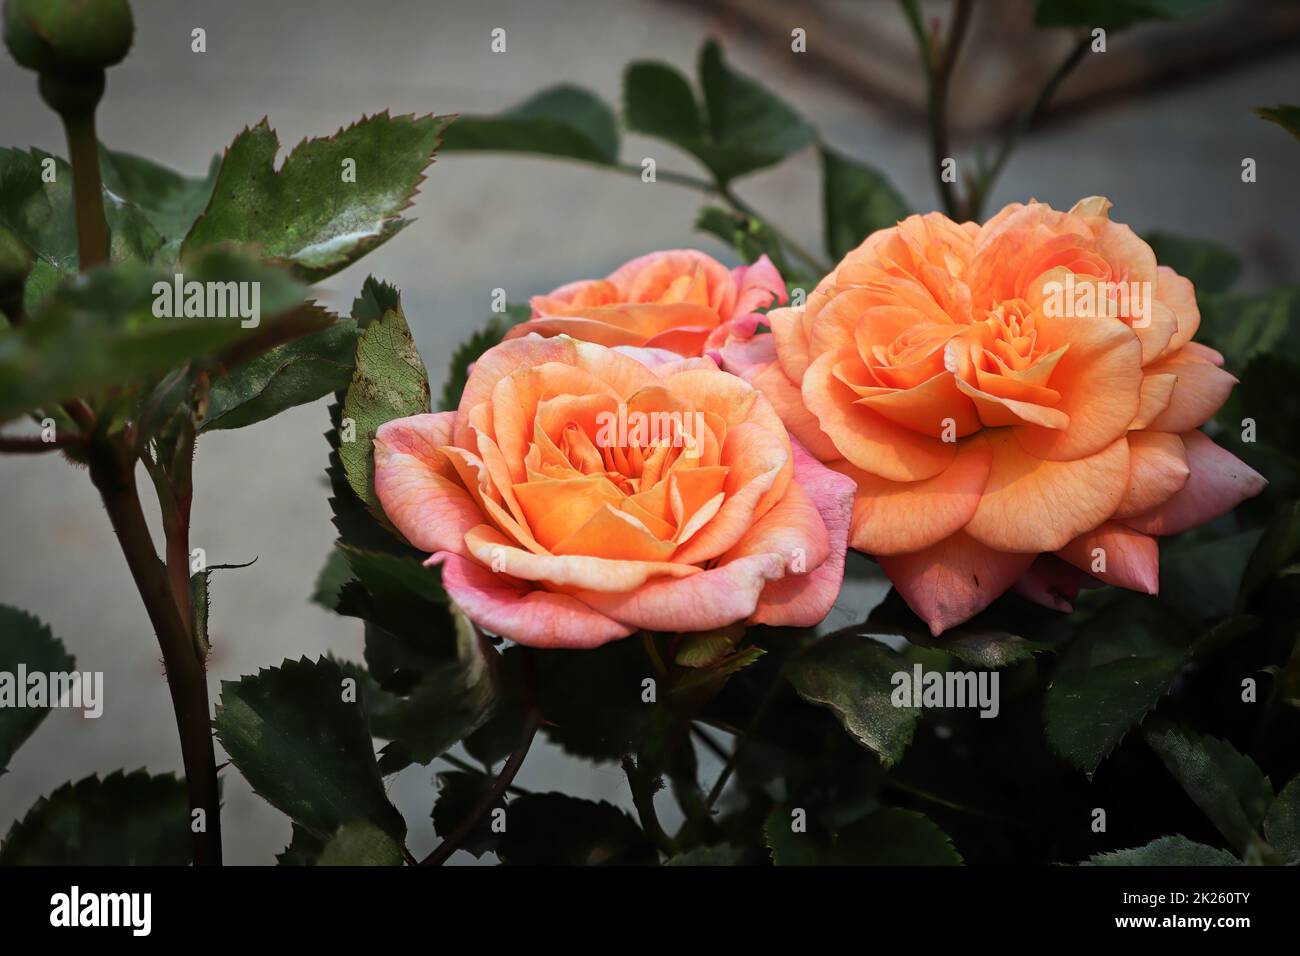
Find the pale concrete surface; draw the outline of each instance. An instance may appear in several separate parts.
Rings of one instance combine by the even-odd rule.
[[[926,150],[918,130],[889,127],[873,109],[797,69],[797,58],[773,57],[680,4],[551,0],[547,3],[457,2],[227,2],[220,5],[187,2],[137,3],[137,44],[126,64],[112,72],[99,126],[105,142],[198,173],[240,128],[268,114],[284,145],[331,132],[366,112],[485,112],[505,107],[554,82],[577,82],[617,104],[623,66],[637,58],[660,58],[691,72],[698,45],[718,32],[733,63],[782,92],[840,149],[882,167],[917,209],[935,208]],[[651,249],[694,244],[732,261],[714,240],[690,233],[700,199],[694,192],[556,160],[462,154],[438,159],[413,210],[419,221],[365,261],[322,284],[327,301],[345,310],[368,271],[396,283],[437,390],[451,349],[486,317],[492,288],[503,287],[515,302],[576,277],[603,275],[623,260]],[[0,779],[0,833],[38,797],[71,778],[143,765],[156,772],[179,768],[179,752],[157,650],[142,608],[87,477],[54,457],[0,458],[0,599],[41,616],[77,657],[80,668],[105,671],[107,705],[100,721],[54,712]],[[1066,208],[1080,196],[1104,192],[1116,202],[1115,216],[1137,227],[1219,238],[1240,251],[1280,243],[1282,272],[1293,278],[1300,232],[1294,176],[1300,147],[1248,109],[1295,98],[1298,62],[1275,60],[1236,74],[1118,107],[1025,143],[996,190],[995,204],[1033,196]],[[210,685],[304,654],[360,655],[360,627],[306,602],[333,536],[322,476],[326,458],[323,402],[248,429],[205,437],[197,461],[193,542],[216,564],[260,558],[254,567],[214,577]],[[805,244],[817,245],[821,223],[816,158],[807,151],[779,168],[740,182],[740,192]],[[229,771],[225,777],[227,859],[266,864],[288,841],[289,823]],[[33,77],[0,56],[0,131],[4,144],[64,151],[57,122],[36,97]],[[615,766],[592,767],[539,747],[519,774],[520,785],[609,799],[631,807],[622,773]],[[431,848],[429,769],[413,768],[393,779],[391,793],[411,824],[413,851]],[[693,170],[690,160],[664,145],[629,136],[623,158],[657,157],[661,168]],[[850,623],[880,596],[875,591],[846,597],[839,623]],[[1259,183],[1243,186],[1238,173],[1244,155],[1258,159]],[[489,53],[489,30],[507,28],[508,54]],[[207,28],[207,54],[190,53],[190,29]],[[718,765],[705,754],[702,775],[710,780]],[[869,15],[895,17],[893,3]]]

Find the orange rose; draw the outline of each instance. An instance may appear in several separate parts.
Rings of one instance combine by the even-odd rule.
[[[511,330],[508,339],[536,332],[544,336],[561,334],[607,346],[643,346],[666,349],[685,356],[699,356],[707,340],[725,323],[746,320],[751,331],[758,320],[755,310],[787,299],[781,276],[765,255],[752,264],[730,270],[704,253],[693,250],[672,250],[650,253],[625,263],[605,279],[575,281],[531,300],[532,318]]]
[[[1221,407],[1237,379],[1223,370],[1221,355],[1192,341],[1200,320],[1191,282],[1157,263],[1150,247],[1126,226],[1109,221],[1109,202],[1094,196],[1063,213],[1040,203],[1011,204],[982,226],[954,223],[938,213],[913,217],[870,236],[821,281],[803,309],[778,309],[765,317],[774,334],[747,339],[742,328],[719,349],[724,365],[765,391],[792,433],[817,456],[858,483],[849,542],[876,557],[900,593],[936,634],[972,616],[1013,585],[1032,598],[1064,610],[1086,577],[1154,594],[1158,587],[1158,535],[1180,532],[1222,514],[1263,487],[1263,478],[1197,430]]]
[[[389,421],[375,438],[375,489],[386,514],[409,541],[442,565],[442,584],[469,617],[490,631],[532,646],[591,647],[642,629],[681,631],[712,629],[740,621],[787,625],[813,625],[826,615],[840,590],[853,490],[852,481],[818,463],[794,444],[763,393],[700,356],[651,366],[612,348],[531,334],[488,350],[474,366],[457,411]],[[651,362],[663,354],[634,350]]]

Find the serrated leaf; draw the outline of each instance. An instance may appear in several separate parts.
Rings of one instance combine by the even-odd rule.
[[[391,741],[382,750],[379,765],[385,775],[395,773],[413,763],[427,765],[484,724],[491,714],[494,698],[491,685],[461,661],[444,664],[426,673],[408,696],[391,699],[390,706],[370,716],[370,727],[373,735]]]
[[[851,159],[823,146],[819,150],[822,175],[823,207],[826,247],[836,262],[875,231],[893,226],[909,214],[907,205],[885,176],[874,168]]]
[[[310,600],[330,611],[336,611],[338,607],[339,594],[344,585],[355,579],[345,554],[336,548],[332,550],[318,573]]]
[[[1159,263],[1172,268],[1181,275],[1191,280],[1197,292],[1226,292],[1236,280],[1242,269],[1242,261],[1229,249],[1212,241],[1179,237],[1162,232],[1147,233],[1143,238],[1152,248]]]
[[[508,804],[506,831],[499,840],[498,853],[504,863],[516,865],[556,865],[653,864],[658,862],[657,853],[652,843],[627,814],[608,803],[585,800],[558,793],[537,793],[517,797]]]
[[[451,359],[440,400],[440,411],[456,411],[469,374],[470,366],[486,351],[499,343],[513,326],[529,318],[530,312],[527,306],[510,306],[505,314],[491,316],[486,324],[458,346]]]
[[[369,275],[363,283],[360,294],[354,299],[351,309],[351,318],[356,322],[358,330],[364,330],[372,321],[380,319],[387,311],[402,311],[400,292],[391,284]]]
[[[1106,866],[1231,866],[1240,865],[1240,861],[1226,851],[1192,841],[1180,835],[1159,838],[1141,847],[1108,852],[1094,855],[1083,865]]]
[[[743,864],[746,853],[745,849],[725,844],[719,844],[712,846],[701,846],[678,854],[666,861],[664,865],[671,866],[735,866]]]
[[[1044,708],[1046,735],[1052,750],[1091,776],[1115,746],[1156,706],[1184,665],[1182,656],[1168,655],[1155,657],[1132,657],[1109,661],[1100,665],[1058,675],[1048,688]]]
[[[1254,110],[1261,118],[1279,125],[1293,136],[1300,140],[1300,106],[1286,104],[1273,107],[1261,107]]]
[[[225,152],[210,201],[182,244],[183,258],[212,244],[233,242],[254,246],[264,258],[290,266],[299,276],[313,282],[337,272],[386,241],[410,222],[400,217],[417,192],[450,117],[391,116],[386,112],[364,118],[329,137],[304,140],[287,155],[278,171],[275,166],[280,141],[265,120],[239,134]],[[355,183],[344,179],[346,161],[355,163]]]
[[[1284,507],[1281,514],[1271,523],[1249,557],[1241,581],[1237,604],[1238,609],[1245,609],[1259,591],[1294,560],[1300,552],[1300,502],[1291,502]]]
[[[283,851],[276,856],[278,866],[315,866],[325,847],[326,841],[307,828],[293,821],[291,842]]]
[[[373,488],[374,468],[373,441],[376,430],[388,421],[431,411],[428,377],[401,310],[389,310],[380,319],[369,322],[356,348],[356,367],[342,407],[343,417],[355,423],[355,441],[340,443],[338,450],[348,482],[356,496],[378,516],[383,513]]]
[[[527,100],[498,114],[461,116],[445,131],[443,145],[444,151],[498,151],[525,152],[564,157],[605,165],[617,163],[619,144],[615,117],[609,107],[590,92],[569,84],[561,84],[541,91]]]
[[[16,328],[0,329],[0,421],[77,396],[92,396],[110,386],[121,386],[167,372],[172,366],[210,356],[229,346],[267,332],[279,318],[301,305],[303,288],[285,274],[226,250],[216,250],[186,265],[186,282],[256,282],[260,291],[261,327],[243,329],[240,317],[168,318],[154,315],[154,283],[172,284],[172,275],[140,263],[121,263],[100,267],[59,286],[32,320]]]
[[[102,779],[95,775],[63,786],[37,801],[20,821],[15,822],[0,845],[0,865],[79,866],[128,865],[188,865],[191,861],[190,815],[184,783],[171,774],[153,776],[140,769],[129,774],[117,771]]]
[[[1293,864],[1300,863],[1300,774],[1289,782],[1279,793],[1269,808],[1263,824],[1266,839],[1282,858],[1283,862]]]
[[[883,807],[835,832],[821,834],[813,828],[796,832],[792,826],[791,806],[779,805],[770,813],[764,827],[764,839],[777,866],[842,866],[846,865],[887,866],[958,866],[963,862],[948,836],[935,824],[921,813],[900,808]]]
[[[311,402],[347,386],[352,379],[357,338],[356,322],[349,319],[335,322],[327,327],[276,347],[231,370],[228,375],[213,379],[209,390],[207,414],[199,426],[200,431],[246,427],[274,416],[287,409]]]
[[[19,665],[23,665],[27,673],[68,673],[74,670],[75,662],[64,646],[39,619],[11,606],[0,604],[0,724],[0,777],[7,773],[9,761],[22,743],[32,734],[48,714],[49,707],[16,706],[14,700],[5,700],[5,679],[12,682],[9,691],[22,694],[26,689],[17,687]]]
[[[435,832],[445,840],[471,815],[490,791],[493,781],[484,774],[450,771],[437,774],[438,791],[432,813]],[[492,830],[493,812],[506,808],[505,799],[499,797],[480,818],[465,838],[461,840],[459,847],[477,857],[496,848],[500,836]]]
[[[860,743],[877,754],[885,767],[893,766],[901,758],[911,740],[921,710],[915,707],[895,707],[891,700],[893,674],[911,671],[904,658],[877,641],[853,634],[836,634],[817,642],[806,652],[787,664],[786,676],[803,699],[831,709],[845,729]]]
[[[363,820],[343,824],[324,846],[316,864],[320,866],[399,866],[403,864],[402,847],[393,837],[368,821]]]
[[[1243,856],[1250,845],[1258,841],[1258,832],[1274,796],[1270,781],[1250,758],[1238,752],[1226,741],[1199,734],[1164,720],[1153,720],[1143,727],[1144,739],[1191,798],[1235,849]]]
[[[331,834],[343,824],[367,819],[400,842],[406,833],[405,821],[388,800],[373,751],[362,694],[353,702],[344,700],[344,673],[337,663],[325,657],[314,662],[304,658],[233,681],[224,681],[213,727],[232,762],[260,795],[294,820],[320,835]]]
[[[193,637],[196,647],[196,651],[200,656],[204,660],[211,646],[208,632],[209,618],[209,591],[212,569],[205,569],[192,574],[190,578],[190,594],[193,623]]]

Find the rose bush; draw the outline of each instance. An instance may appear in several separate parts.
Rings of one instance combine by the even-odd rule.
[[[457,411],[400,418],[381,426],[375,437],[375,490],[386,514],[408,541],[442,566],[442,585],[471,619],[495,633],[535,646],[591,647],[643,629],[675,631],[706,630],[742,621],[783,625],[814,625],[826,615],[839,592],[853,488],[851,481],[815,461],[798,447],[760,391],[702,358],[653,363],[654,353],[638,352],[647,362],[604,346],[532,334],[497,345],[475,364]]]
[[[643,346],[667,349],[685,356],[698,356],[711,336],[717,337],[720,327],[731,322],[752,331],[759,318],[756,311],[787,299],[782,277],[765,254],[751,265],[729,269],[704,253],[693,250],[670,250],[650,253],[625,263],[604,279],[576,281],[531,299],[532,318],[511,330],[511,339],[535,332],[545,336],[561,334],[607,346]]]
[[[803,308],[776,309],[766,317],[773,333],[750,338],[747,327],[731,329],[717,353],[725,365],[764,391],[798,441],[858,484],[849,543],[876,558],[906,601],[937,634],[971,617],[1012,586],[1035,600],[1064,609],[1088,578],[1152,594],[1158,590],[1158,536],[1178,533],[1222,514],[1263,487],[1262,477],[1198,430],[1223,405],[1236,381],[1217,352],[1193,342],[1200,318],[1191,282],[1158,263],[1150,247],[1128,227],[1108,219],[1109,202],[1094,196],[1063,213],[1041,203],[1011,204],[980,227],[931,212],[872,234],[819,283]]]

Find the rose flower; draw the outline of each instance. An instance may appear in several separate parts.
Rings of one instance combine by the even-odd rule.
[[[491,348],[474,365],[456,412],[418,415],[385,423],[375,437],[375,489],[386,515],[410,543],[442,566],[443,587],[472,620],[492,632],[531,646],[592,647],[641,629],[676,631],[706,630],[740,622],[809,626],[825,617],[841,587],[853,482],[818,463],[793,442],[763,393],[700,356],[651,366],[601,345],[530,335]]]
[[[982,226],[955,223],[938,213],[912,217],[870,236],[821,281],[803,308],[777,309],[765,318],[774,334],[748,338],[742,327],[718,350],[725,365],[763,390],[794,436],[819,458],[858,483],[849,543],[876,558],[903,598],[936,635],[976,614],[1009,588],[1064,611],[1087,577],[1154,595],[1158,591],[1158,536],[1178,533],[1221,515],[1263,487],[1263,478],[1198,430],[1222,406],[1236,381],[1217,352],[1192,341],[1200,320],[1191,282],[1156,262],[1152,249],[1128,227],[1109,220],[1109,201],[1089,197],[1066,214],[1041,203],[1011,204]]]
[[[704,253],[693,250],[673,250],[649,253],[623,264],[606,279],[575,281],[531,300],[532,318],[511,330],[508,339],[536,332],[546,337],[561,334],[607,346],[643,346],[667,349],[684,356],[699,356],[706,342],[723,324],[739,321],[752,331],[759,318],[755,311],[787,299],[781,276],[765,254],[752,265],[730,270]]]

